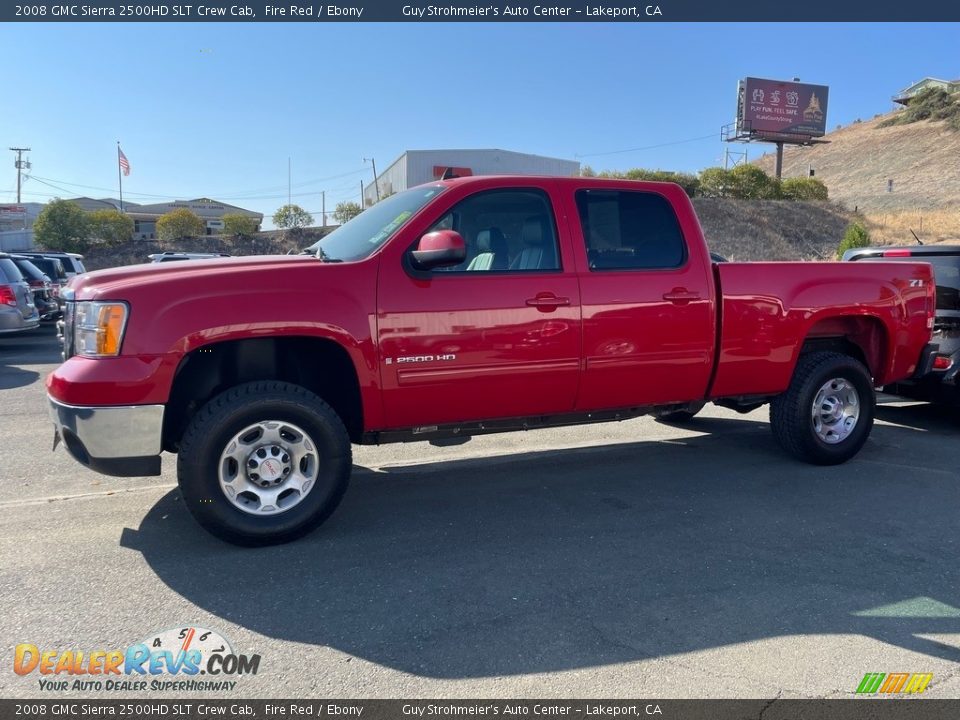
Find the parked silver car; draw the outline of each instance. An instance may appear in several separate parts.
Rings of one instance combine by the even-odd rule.
[[[13,333],[38,327],[40,320],[40,315],[34,303],[33,294],[19,269],[7,253],[0,253],[0,334]]]

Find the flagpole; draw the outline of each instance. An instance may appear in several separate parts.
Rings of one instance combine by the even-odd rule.
[[[117,149],[118,153],[117,157],[118,167],[119,194],[120,206],[120,212],[123,213],[122,179],[122,172],[120,160],[120,155],[121,151],[120,148],[119,141],[117,141]]]

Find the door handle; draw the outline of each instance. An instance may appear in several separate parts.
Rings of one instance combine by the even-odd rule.
[[[526,306],[535,307],[542,312],[551,312],[562,306],[570,306],[570,299],[566,297],[558,297],[549,293],[541,293],[535,297],[526,299]]]
[[[685,288],[679,287],[680,288],[675,288],[669,292],[663,294],[663,299],[679,305],[686,304],[694,300],[700,299],[700,294],[697,292],[689,291]]]

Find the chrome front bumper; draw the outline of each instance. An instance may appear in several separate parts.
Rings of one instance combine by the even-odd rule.
[[[79,463],[104,474],[119,476],[136,476],[159,475],[164,405],[111,406],[107,407],[86,407],[63,404],[48,396],[50,414],[55,430],[54,447],[58,440],[62,440],[68,451]]]

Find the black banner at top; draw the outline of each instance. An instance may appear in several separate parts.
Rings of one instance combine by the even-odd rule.
[[[757,22],[794,21],[881,22],[960,21],[960,3],[925,0],[913,2],[898,0],[798,0],[791,2],[771,2],[767,0],[645,0],[636,3],[631,0],[458,0],[454,2],[418,2],[414,0],[332,0],[326,3],[252,0],[244,2],[134,2],[119,0],[98,0],[76,3],[45,0],[28,1],[21,3],[1,3],[0,21],[7,22],[445,22],[609,22],[632,23],[681,22]]]

